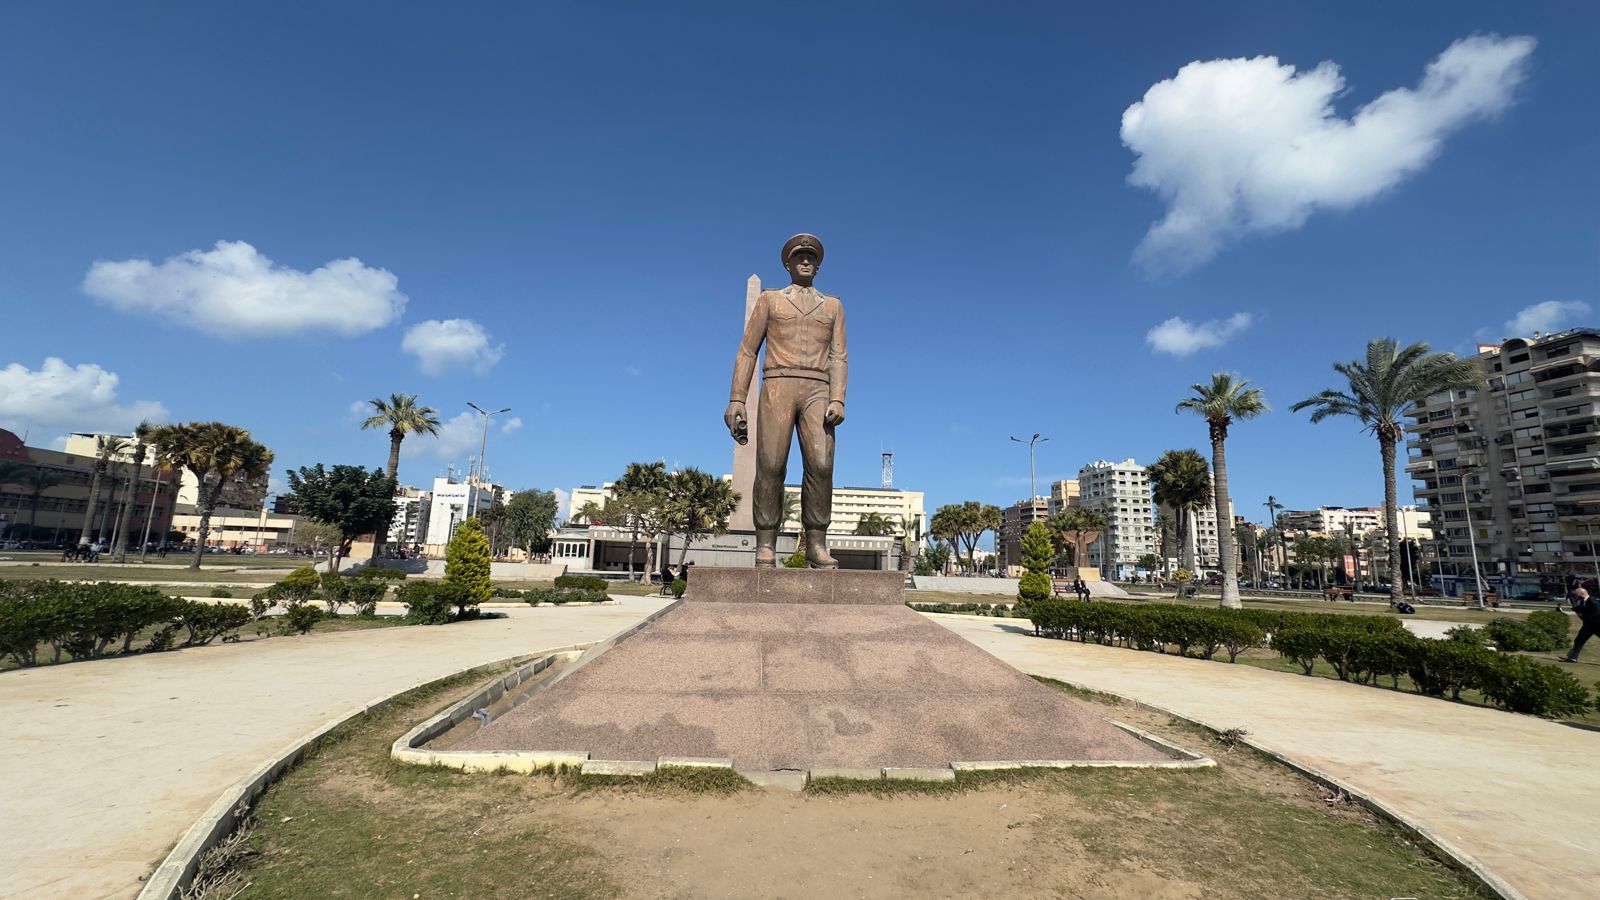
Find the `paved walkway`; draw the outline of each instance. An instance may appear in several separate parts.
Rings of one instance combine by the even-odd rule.
[[[1595,793],[1600,755],[1600,734],[1535,718],[1402,693],[1250,667],[1032,637],[1021,623],[936,615],[940,623],[1024,671],[1139,699],[1215,728],[1244,728],[1255,742],[1342,780],[1453,843],[1530,898],[1594,897],[1600,888],[1600,803]]]
[[[437,627],[412,627],[287,638],[0,673],[0,856],[0,898],[129,898],[187,829],[227,787],[299,736],[380,696],[475,665],[546,648],[603,639],[662,607],[664,600],[623,596],[621,606],[512,609],[508,618]]]

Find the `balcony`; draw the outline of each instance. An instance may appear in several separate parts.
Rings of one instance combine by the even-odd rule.
[[[1549,478],[1554,479],[1590,475],[1600,473],[1600,457],[1591,455],[1578,458],[1568,459],[1557,462],[1547,462],[1546,469]]]
[[[1436,461],[1430,458],[1418,458],[1408,462],[1405,467],[1405,471],[1414,476],[1433,473],[1437,470]]]

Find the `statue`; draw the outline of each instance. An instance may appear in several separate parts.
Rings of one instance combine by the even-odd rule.
[[[775,540],[783,517],[783,490],[792,435],[798,430],[804,472],[801,496],[801,520],[805,535],[807,563],[813,568],[837,568],[825,542],[831,514],[835,428],[844,421],[847,362],[844,318],[840,299],[816,291],[812,282],[824,256],[822,242],[811,234],[799,234],[786,241],[779,255],[793,282],[786,289],[762,291],[749,320],[735,360],[730,400],[724,419],[734,439],[742,445],[748,441],[748,420],[745,403],[763,342],[766,347],[760,390],[752,516],[756,534],[756,566],[776,566]]]

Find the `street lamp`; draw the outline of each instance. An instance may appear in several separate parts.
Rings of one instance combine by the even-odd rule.
[[[478,477],[481,482],[486,476],[486,468],[484,461],[489,421],[492,416],[511,411],[509,407],[496,410],[492,412],[486,410],[476,404],[469,401],[467,405],[481,414],[483,418],[483,424],[482,437],[480,445],[480,452],[477,463]]]
[[[1036,488],[1035,449],[1036,444],[1050,440],[1046,437],[1042,437],[1039,433],[1034,433],[1030,439],[1025,441],[1015,436],[1009,437],[1013,442],[1028,444],[1030,459],[1030,502],[1038,496]]]
[[[1459,466],[1459,470],[1463,473],[1461,477],[1461,482],[1469,546],[1477,592],[1478,605],[1480,609],[1487,608],[1482,576],[1476,546],[1476,538],[1472,522],[1470,507],[1472,501],[1468,492],[1468,476],[1477,471],[1475,467]]]

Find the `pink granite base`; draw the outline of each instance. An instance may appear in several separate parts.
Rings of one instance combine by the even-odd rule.
[[[652,760],[667,756],[732,758],[739,769],[850,767],[942,767],[961,760],[1082,760],[1148,762],[1169,758],[1052,688],[1046,687],[902,605],[701,601],[679,605],[531,701],[509,711],[459,745],[464,750],[584,749],[600,760]]]
[[[902,605],[905,574],[897,571],[790,568],[780,566],[771,568],[697,567],[693,568],[686,599],[693,602],[748,603],[887,605]]]

